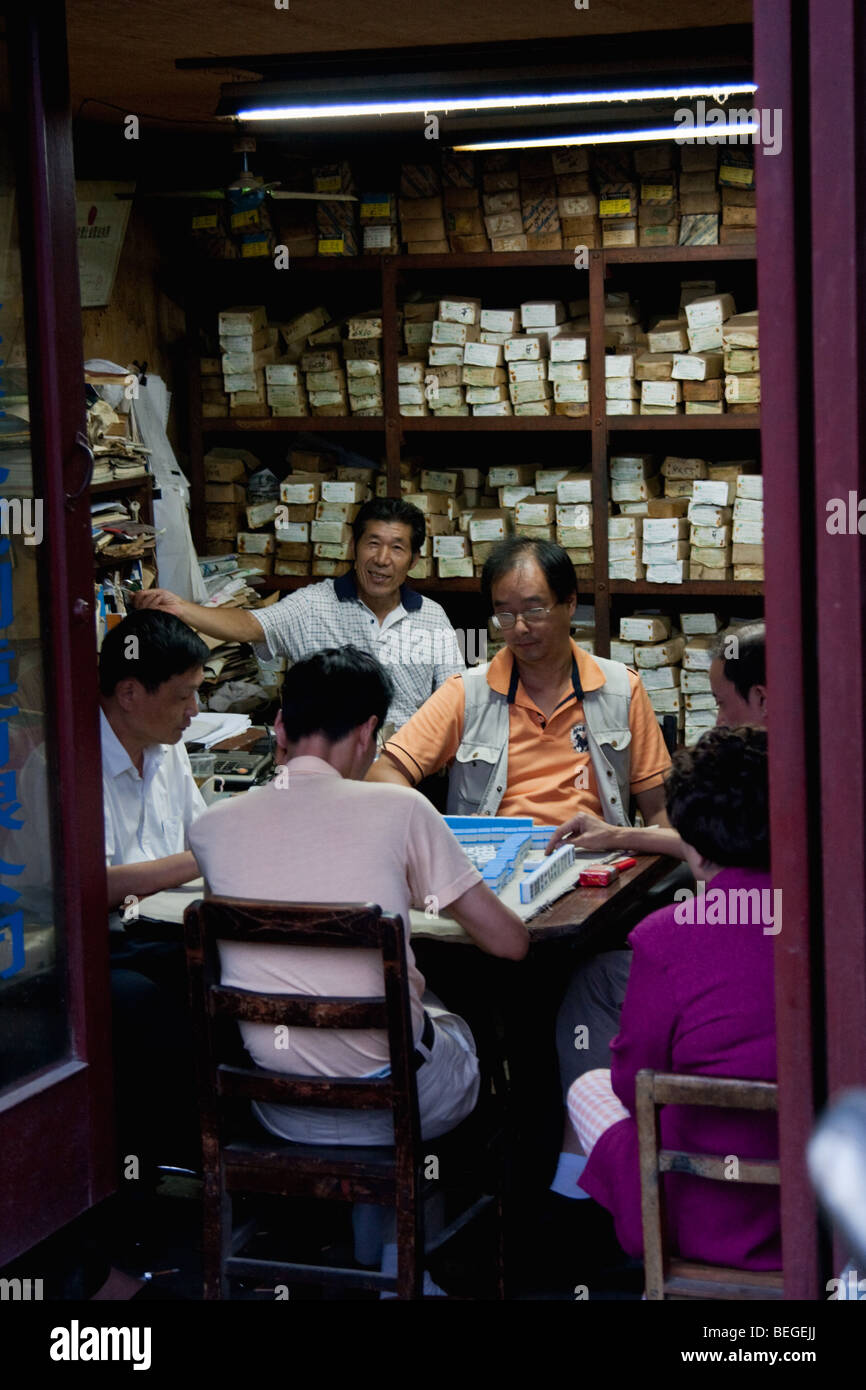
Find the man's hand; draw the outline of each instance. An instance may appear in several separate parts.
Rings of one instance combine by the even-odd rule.
[[[207,635],[229,642],[260,643],[264,638],[262,626],[252,612],[243,608],[203,606],[181,598],[170,591],[162,589],[151,589],[137,594],[134,600],[135,608],[154,609],[174,615],[189,626]]]
[[[593,813],[584,811],[579,813],[559,827],[551,838],[545,850],[548,855],[565,842],[570,843],[576,850],[603,851],[611,851],[625,847],[624,832],[629,828],[611,825]]]
[[[193,605],[166,589],[154,588],[136,593],[133,599],[133,607],[144,609],[156,609],[173,614],[191,626],[189,610]]]

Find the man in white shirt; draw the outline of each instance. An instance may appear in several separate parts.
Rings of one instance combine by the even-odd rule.
[[[351,644],[373,655],[391,675],[394,689],[386,721],[399,729],[440,685],[466,667],[455,632],[441,605],[407,587],[407,574],[417,561],[426,536],[425,516],[417,507],[401,499],[382,498],[364,504],[352,524],[354,543],[354,570],[339,577],[307,585],[269,607],[254,611],[237,608],[212,608],[192,603],[162,589],[145,591],[137,600],[139,608],[168,611],[203,633],[225,640],[251,643],[262,657],[287,656],[293,663],[326,648]]]
[[[187,846],[189,827],[205,806],[193,779],[182,735],[198,711],[197,692],[203,680],[208,648],[190,628],[170,613],[138,610],[106,634],[99,657],[103,788],[109,907],[115,908],[131,895],[139,898],[197,877],[197,865]]]
[[[436,912],[447,908],[482,950],[507,959],[521,960],[529,947],[525,924],[484,885],[443,819],[415,789],[373,785],[363,780],[376,754],[376,732],[392,698],[389,678],[373,657],[350,647],[319,652],[288,671],[275,728],[280,766],[271,784],[211,808],[193,825],[190,840],[210,893],[245,898],[311,902],[377,902],[385,912],[400,913],[405,927],[422,1133],[432,1139],[457,1125],[474,1107],[480,1084],[474,1042],[465,1022],[425,994],[425,981],[416,967],[409,939],[409,908],[435,902]],[[375,997],[383,992],[381,957],[374,951],[312,949],[224,943],[220,949],[223,983],[253,991]],[[380,1074],[389,1062],[387,1038],[383,1031],[289,1029],[288,1046],[276,1048],[273,1027],[242,1023],[242,1037],[253,1060],[265,1068],[314,1075],[366,1076]],[[256,1115],[270,1131],[290,1139],[315,1143],[379,1144],[393,1142],[390,1114],[257,1104]]]
[[[140,611],[130,615],[106,634],[99,656],[101,747],[109,908],[132,907],[138,899],[196,878],[200,872],[187,843],[191,824],[206,807],[193,779],[182,736],[198,709],[197,693],[209,649],[191,629],[170,613]],[[156,1161],[196,1161],[200,1151],[192,1070],[185,961],[182,943],[129,935],[113,912],[110,936],[116,1109],[120,1156],[136,1155],[144,1177],[150,1176]]]

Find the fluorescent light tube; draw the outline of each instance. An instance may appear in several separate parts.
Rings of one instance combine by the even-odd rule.
[[[760,128],[756,121],[738,123],[668,127],[661,129],[609,132],[568,136],[532,137],[457,145],[451,147],[457,151],[483,151],[509,149],[607,144],[678,139],[684,143],[697,143],[698,137],[712,137],[720,141],[728,135],[758,133]]]
[[[701,85],[618,90],[597,92],[542,93],[529,95],[458,97],[443,95],[395,101],[292,105],[269,107],[260,109],[250,108],[238,111],[237,118],[243,120],[306,120],[324,118],[345,118],[363,116],[440,113],[560,106],[594,105],[598,103],[621,103],[670,99],[675,100],[711,96],[720,100],[727,94],[744,94],[756,92],[757,88],[754,83],[706,84]]]

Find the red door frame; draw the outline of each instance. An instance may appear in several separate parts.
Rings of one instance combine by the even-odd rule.
[[[818,821],[814,690],[809,679],[814,669],[814,588],[809,575],[812,429],[808,259],[809,225],[798,196],[808,179],[808,130],[794,101],[800,96],[802,20],[797,18],[798,0],[756,0],[754,10],[754,56],[758,106],[782,111],[782,149],[774,156],[756,150],[758,293],[761,320],[762,462],[767,501],[765,521],[765,612],[768,632],[767,673],[771,749],[770,792],[773,882],[782,893],[782,929],[775,941],[776,1015],[780,1109],[783,1256],[786,1298],[811,1299],[817,1297],[818,1271],[816,1208],[803,1157],[815,1114],[816,1009],[820,1008],[820,992],[813,992],[814,924],[819,918],[820,888],[812,855]]]
[[[66,495],[81,489],[87,460],[75,437],[85,428],[81,328],[65,20],[63,0],[49,0],[37,6],[3,5],[9,49],[15,167],[25,305],[35,493],[44,500],[45,534],[39,580],[46,686],[46,743],[52,783],[56,920],[66,944],[70,1055],[0,1094],[0,1150],[4,1170],[0,1190],[0,1265],[29,1248],[109,1193],[114,1184],[108,953],[93,605],[92,549],[88,491],[68,505]]]
[[[828,500],[866,497],[866,138],[862,107],[866,62],[866,21],[861,0],[810,0],[809,15],[812,164],[812,260],[815,384],[815,546],[817,561],[817,661],[821,676],[819,705],[821,760],[821,847],[824,866],[824,887],[827,1091],[830,1098],[846,1087],[866,1085],[866,737],[866,544],[862,534],[828,534]]]
[[[866,495],[866,137],[858,104],[866,71],[866,25],[861,0],[755,0],[755,71],[759,86],[757,105],[783,111],[783,148],[777,156],[758,156],[758,276],[761,322],[763,471],[766,479],[766,600],[771,746],[771,805],[774,885],[783,891],[783,928],[776,942],[776,1004],[779,1059],[783,1242],[786,1298],[822,1298],[829,1267],[821,1268],[817,1213],[805,1165],[805,1150],[818,1107],[844,1087],[866,1084],[866,685],[866,550],[860,536],[827,533],[827,501]]]

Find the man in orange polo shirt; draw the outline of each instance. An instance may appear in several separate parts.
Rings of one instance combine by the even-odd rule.
[[[574,569],[564,549],[553,543],[516,536],[500,543],[487,559],[482,576],[482,592],[489,601],[506,646],[487,665],[448,679],[385,746],[368,779],[412,786],[449,763],[450,773],[449,811],[456,814],[529,815],[539,824],[559,824],[582,811],[594,812],[614,824],[629,825],[629,802],[633,796],[646,825],[665,826],[663,780],[670,761],[657,720],[639,676],[619,663],[592,657],[570,639],[570,623],[577,601]]]

